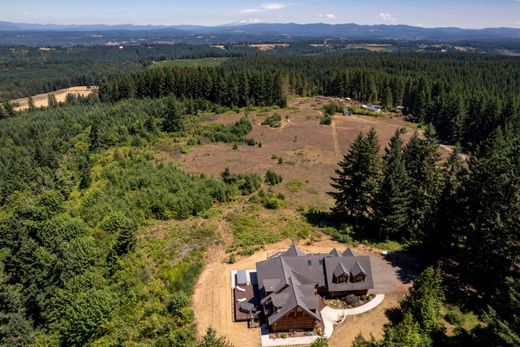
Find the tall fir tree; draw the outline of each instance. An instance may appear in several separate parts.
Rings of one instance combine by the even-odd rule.
[[[184,116],[181,107],[179,103],[174,96],[169,96],[166,102],[166,110],[165,117],[163,123],[163,130],[167,132],[176,132],[184,130],[184,122],[183,120]]]
[[[332,178],[331,186],[336,190],[329,194],[336,199],[335,212],[345,214],[354,219],[357,225],[360,218],[370,218],[373,211],[372,206],[380,183],[381,171],[381,160],[378,154],[379,147],[377,135],[374,129],[371,129],[366,137],[360,133],[339,165],[339,169],[336,170],[337,177]]]
[[[441,193],[439,198],[439,202],[435,214],[435,226],[434,230],[425,241],[425,246],[435,251],[430,253],[440,256],[446,255],[452,251],[458,252],[463,243],[462,230],[464,227],[462,220],[463,211],[462,190],[462,186],[466,178],[467,172],[463,164],[463,156],[461,152],[460,146],[456,145],[443,167],[443,173]]]
[[[441,170],[439,164],[440,160],[439,147],[433,127],[429,125],[425,128],[424,137],[422,139],[416,131],[403,151],[406,167],[409,179],[410,198],[409,209],[409,229],[410,233],[407,237],[415,241],[423,241],[427,233],[432,231],[426,229],[432,228],[433,214],[436,208],[440,190],[441,180]]]
[[[400,130],[397,130],[390,140],[389,144],[385,149],[383,176],[381,187],[376,199],[375,210],[375,216],[376,220],[379,225],[379,239],[392,239],[401,238],[405,235],[408,225],[409,187],[409,180],[402,151],[403,145],[403,141],[401,138]]]

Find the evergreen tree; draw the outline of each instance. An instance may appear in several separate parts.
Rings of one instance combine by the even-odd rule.
[[[8,117],[12,117],[15,116],[15,112],[14,107],[12,103],[8,101],[7,101],[3,103],[3,108],[4,118]]]
[[[442,187],[438,205],[435,214],[435,229],[431,234],[429,240],[425,240],[427,247],[437,250],[434,252],[430,252],[438,256],[446,255],[447,251],[459,249],[462,245],[463,228],[465,227],[462,222],[462,216],[464,212],[461,210],[463,205],[462,192],[462,186],[466,178],[465,177],[467,172],[463,166],[460,146],[457,145],[452,152],[443,167],[443,172]]]
[[[469,165],[470,174],[464,186],[465,212],[461,224],[466,226],[465,233],[461,236],[465,238],[467,272],[472,272],[475,283],[482,289],[488,293],[502,283],[506,275],[511,262],[518,262],[518,246],[520,239],[520,198],[520,137],[513,127],[508,126],[503,129],[499,128],[481,149],[479,158],[473,157]]]
[[[387,110],[391,110],[394,104],[392,91],[389,85],[385,89],[383,96],[384,94],[384,96],[382,100],[382,107]]]
[[[442,279],[439,273],[431,267],[426,269],[415,279],[414,284],[410,291],[401,303],[401,309],[405,316],[408,314],[417,322],[422,333],[429,336],[440,328],[442,323],[441,307],[444,300],[444,294],[442,288]]]
[[[198,345],[198,347],[232,347],[232,346],[226,339],[222,337],[218,337],[215,330],[214,329],[210,327],[207,331],[201,342]]]
[[[379,226],[379,238],[388,239],[402,238],[408,226],[409,192],[409,180],[402,152],[403,142],[400,135],[400,130],[397,130],[390,140],[389,144],[385,149],[383,176],[381,187],[376,199],[375,208],[375,216]]]
[[[436,208],[440,190],[441,178],[441,171],[438,164],[440,160],[439,147],[433,127],[427,126],[425,130],[424,139],[420,138],[416,131],[403,151],[406,167],[409,179],[410,199],[408,207],[409,211],[408,222],[410,234],[410,238],[417,241],[423,241],[428,228],[432,222],[432,215]]]
[[[31,112],[32,111],[36,109],[34,101],[35,100],[31,97],[29,97],[28,100],[28,108]]]
[[[487,326],[486,329],[489,334],[488,341],[489,345],[496,346],[509,346],[511,347],[520,345],[520,280],[511,277],[506,279],[504,286],[498,290],[492,301],[493,307],[489,306],[483,316],[483,319]]]
[[[91,183],[92,179],[91,178],[91,169],[90,160],[87,155],[83,158],[82,159],[79,164],[79,170],[80,178],[79,185],[80,189],[85,189],[89,187]]]
[[[373,208],[373,202],[376,194],[379,187],[381,174],[381,160],[378,154],[379,146],[375,130],[371,129],[366,138],[360,133],[343,159],[339,164],[340,168],[336,170],[337,177],[332,178],[331,186],[336,190],[329,194],[334,197],[336,201],[335,209],[337,213],[344,213],[348,216],[354,218],[357,224],[359,218],[366,218],[371,216]]]
[[[50,93],[49,95],[48,93],[48,107],[52,108],[56,108],[58,106],[58,102],[54,93]]]
[[[184,129],[183,115],[182,110],[178,101],[171,95],[166,102],[166,110],[165,117],[163,123],[163,131],[170,132],[176,132],[183,131]]]
[[[92,151],[96,151],[100,149],[101,147],[101,138],[99,132],[98,127],[95,122],[91,127],[89,134],[89,150]]]
[[[421,332],[419,324],[415,320],[413,315],[409,313],[405,313],[403,321],[394,326],[385,329],[385,334],[382,346],[387,347],[427,347],[432,345],[431,339],[428,335]]]

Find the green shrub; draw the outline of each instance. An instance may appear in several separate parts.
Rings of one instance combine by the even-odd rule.
[[[331,102],[331,103],[324,105],[323,110],[325,115],[332,116],[337,113],[342,113],[344,109],[344,107],[342,106]]]
[[[326,115],[320,119],[320,124],[323,125],[331,125],[332,123],[332,117],[328,115]]]
[[[242,117],[239,121],[234,124],[230,126],[219,124],[211,127],[211,129],[204,131],[203,135],[213,142],[222,142],[227,143],[238,142],[243,141],[244,137],[252,131],[252,124],[248,117]]]
[[[275,113],[275,114],[269,117],[262,122],[261,125],[268,126],[272,128],[277,128],[281,127],[282,123],[281,124],[282,119],[280,115],[277,113]]]
[[[286,188],[293,193],[296,193],[302,190],[303,184],[301,181],[295,180],[291,180],[285,184]]]
[[[459,326],[463,324],[464,320],[464,314],[459,310],[461,309],[455,308],[446,313],[444,317],[447,322],[451,324]]]
[[[282,176],[271,170],[268,170],[265,175],[265,182],[270,185],[272,186],[280,184],[283,180]]]
[[[221,177],[224,183],[228,185],[237,187],[240,192],[244,195],[248,195],[254,193],[260,189],[262,182],[260,176],[255,173],[237,174],[232,174],[228,167],[221,173]]]

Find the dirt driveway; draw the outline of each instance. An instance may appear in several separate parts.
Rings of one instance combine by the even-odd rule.
[[[203,335],[208,327],[213,327],[219,335],[224,336],[236,347],[253,347],[260,346],[259,329],[247,329],[247,323],[234,323],[232,317],[232,304],[230,272],[235,269],[254,269],[256,262],[266,259],[268,255],[287,248],[290,244],[290,240],[274,244],[268,245],[261,251],[249,257],[241,258],[234,264],[225,264],[226,255],[223,248],[211,249],[207,255],[207,265],[198,282],[192,299],[198,335]],[[401,268],[384,259],[380,252],[363,246],[354,249],[357,254],[367,254],[371,255],[375,286],[374,293],[382,293],[386,295],[384,302],[374,310],[361,315],[347,318],[345,322],[336,327],[329,346],[350,346],[355,336],[361,333],[368,337],[372,334],[377,337],[382,336],[383,327],[388,321],[385,310],[397,306],[399,299],[406,294],[410,284],[403,280],[403,272]],[[324,239],[307,246],[304,240],[299,243],[302,250],[315,253],[328,252],[335,247],[341,251],[345,249],[346,245],[328,239]]]

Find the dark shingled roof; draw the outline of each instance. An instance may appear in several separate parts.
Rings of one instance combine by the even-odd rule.
[[[297,245],[292,245],[288,250],[256,264],[258,283],[262,304],[270,301],[279,310],[267,318],[270,325],[276,322],[298,306],[308,314],[321,321],[321,317],[318,308],[320,297],[315,292],[316,287],[326,287],[329,292],[359,291],[373,289],[373,283],[370,260],[370,256],[355,256],[351,249],[347,249],[341,255],[335,248],[329,254],[307,254],[300,250]],[[349,281],[341,283],[334,283],[334,278],[345,274],[350,278],[359,274],[365,274],[365,280],[357,283]]]

